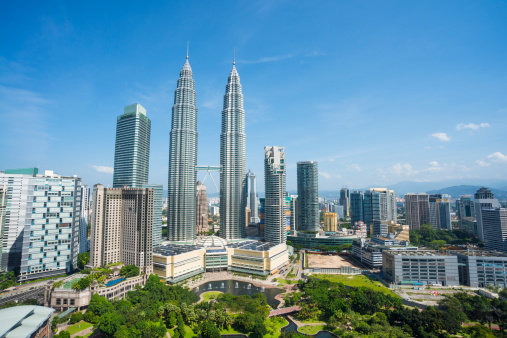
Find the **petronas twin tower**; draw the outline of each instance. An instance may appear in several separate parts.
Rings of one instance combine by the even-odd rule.
[[[195,84],[192,71],[187,57],[178,80],[172,112],[172,119],[170,137],[167,214],[168,240],[173,241],[193,241],[196,236],[196,176],[197,154],[197,113]],[[245,114],[243,107],[243,98],[239,75],[233,61],[233,67],[229,76],[224,97],[224,107],[222,113],[222,130],[220,138],[220,225],[220,236],[226,240],[242,238],[246,236],[246,219],[245,215],[246,201],[245,189],[246,155]]]

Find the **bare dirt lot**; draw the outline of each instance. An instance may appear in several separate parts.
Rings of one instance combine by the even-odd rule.
[[[309,268],[339,268],[343,266],[347,266],[356,268],[357,266],[345,257],[341,256],[321,255],[312,254],[308,254],[308,264]]]

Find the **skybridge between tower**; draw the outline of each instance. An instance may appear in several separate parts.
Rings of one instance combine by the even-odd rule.
[[[196,168],[196,172],[200,171],[204,171],[207,172],[202,182],[204,185],[205,180],[208,176],[208,174],[211,178],[217,191],[218,192],[219,192],[218,188],[214,179],[212,175],[210,174],[213,172],[221,172],[221,166],[211,166],[201,165],[197,165]]]

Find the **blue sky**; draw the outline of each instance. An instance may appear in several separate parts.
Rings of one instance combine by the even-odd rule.
[[[111,184],[116,118],[126,105],[137,102],[144,106],[152,123],[150,182],[167,185],[168,148],[171,110],[176,82],[185,58],[187,39],[190,43],[190,59],[197,91],[199,145],[198,164],[218,165],[222,101],[235,47],[237,67],[242,82],[246,113],[247,167],[258,174],[259,191],[263,191],[263,147],[267,145],[285,146],[288,167],[286,188],[296,190],[296,161],[319,160],[319,189],[331,190],[348,187],[381,186],[405,180],[432,181],[465,178],[504,179],[507,166],[507,2],[503,1],[198,1],[126,1],[118,2],[10,1],[3,4],[0,16],[0,42],[0,169],[36,166],[66,175],[78,174],[86,184]]]

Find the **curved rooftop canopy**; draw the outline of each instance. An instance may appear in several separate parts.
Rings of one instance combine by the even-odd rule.
[[[225,239],[224,239],[217,236],[205,236],[198,240],[196,244],[197,246],[210,247],[223,247],[229,244],[228,243]]]

